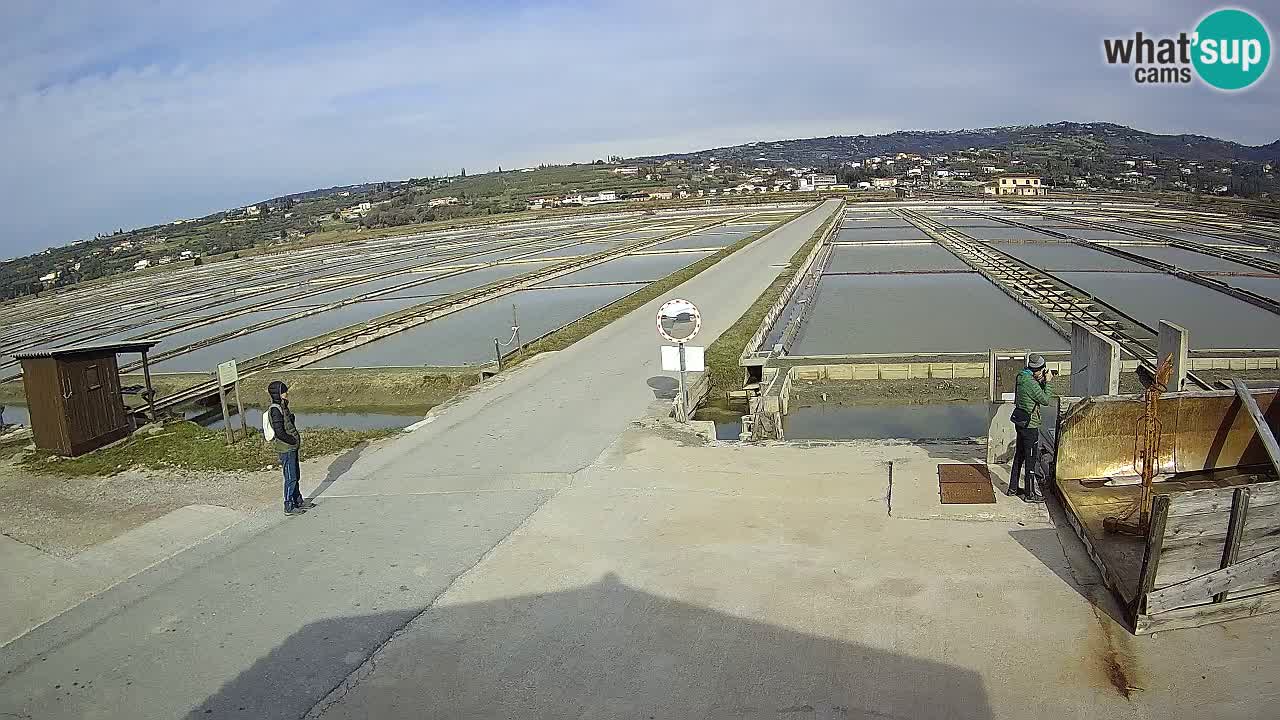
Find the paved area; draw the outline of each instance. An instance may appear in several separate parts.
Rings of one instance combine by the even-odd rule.
[[[6,642],[25,634],[35,627],[100,592],[239,522],[247,514],[230,508],[208,505],[187,505],[69,558],[59,557],[5,536],[0,536],[0,566],[13,587],[20,590],[11,594],[12,602],[0,616],[0,642]]]
[[[0,685],[0,712],[21,717],[204,717],[212,708],[249,717],[298,717],[335,687],[377,647],[418,613],[608,447],[630,423],[668,392],[669,378],[660,373],[653,319],[657,303],[639,310],[566,351],[530,364],[430,416],[432,421],[390,447],[358,459],[347,473],[325,488],[318,509],[301,518],[259,515],[63,614],[5,647]],[[722,262],[677,291],[705,309],[704,338],[710,342],[743,312],[838,204],[830,202]],[[311,635],[320,622],[334,631]]]
[[[1044,509],[1004,507],[989,520],[919,519],[936,509],[936,463],[976,461],[975,446],[860,442],[824,446],[708,447],[653,425],[629,427],[610,449],[450,588],[310,715],[341,720],[376,717],[791,718],[1267,718],[1280,691],[1265,671],[1280,655],[1275,617],[1135,639],[1111,618],[1118,611],[1069,529],[1060,534]]]
[[[936,463],[976,461],[980,447],[867,442],[806,447],[713,445],[653,418],[669,383],[659,381],[651,308],[644,308],[568,350],[531,363],[431,414],[419,429],[389,447],[363,455],[321,492],[318,509],[299,519],[260,514],[94,598],[6,647],[0,662],[0,717],[649,718],[721,717],[872,718],[1248,718],[1268,716],[1276,701],[1277,620],[1269,617],[1133,639],[1110,618],[1115,610],[1084,556],[1042,511],[1005,503],[973,515],[937,511]],[[810,215],[724,262],[678,291],[704,307],[708,341],[733,321],[821,219]]]

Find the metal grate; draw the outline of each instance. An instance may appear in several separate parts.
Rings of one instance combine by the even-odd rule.
[[[987,466],[979,464],[939,464],[938,471],[941,504],[994,504],[996,501]]]

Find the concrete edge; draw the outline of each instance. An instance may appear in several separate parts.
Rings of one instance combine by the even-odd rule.
[[[128,568],[113,576],[108,575],[102,586],[82,594],[73,602],[32,624],[17,634],[0,642],[0,649],[5,648],[78,607],[86,601],[104,594],[163,563],[238,526],[258,513],[252,512],[231,511],[239,513],[237,518],[216,530],[206,533],[175,546],[171,550],[139,567]],[[191,508],[202,509],[214,507],[230,510],[221,506],[214,506],[197,504],[180,507],[110,540],[82,551],[73,557],[70,561],[79,564],[84,555],[145,528],[148,532],[155,527],[152,523],[167,521],[172,515]]]
[[[475,395],[488,390],[504,382],[515,373],[520,372],[522,368],[534,367],[556,355],[561,351],[544,351],[520,363],[517,367],[511,370],[501,372],[483,380],[475,385],[460,392],[444,402],[433,407],[424,415],[423,419],[404,428],[402,432],[411,433],[435,422],[438,417],[456,405]]]

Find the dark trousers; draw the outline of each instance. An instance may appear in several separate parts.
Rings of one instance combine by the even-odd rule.
[[[283,471],[284,481],[284,502],[286,510],[291,510],[303,503],[303,499],[299,490],[300,472],[298,449],[279,454]]]
[[[1024,487],[1027,495],[1035,495],[1034,477],[1038,456],[1038,447],[1039,429],[1015,426],[1017,437],[1009,483],[1011,489],[1017,490],[1019,474],[1025,469],[1025,478]]]

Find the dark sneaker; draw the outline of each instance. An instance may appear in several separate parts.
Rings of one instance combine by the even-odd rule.
[[[1024,502],[1035,504],[1042,504],[1046,501],[1043,496],[1039,494],[1033,495],[1026,495],[1022,498]]]
[[[296,505],[295,507],[304,510],[311,509],[316,507],[316,503],[309,501],[305,501]]]
[[[1020,488],[1016,487],[1009,487],[1006,491],[1006,496],[1012,497],[1019,496],[1023,494]]]
[[[291,516],[305,514],[306,509],[301,507],[289,509],[285,509],[285,514]]]

